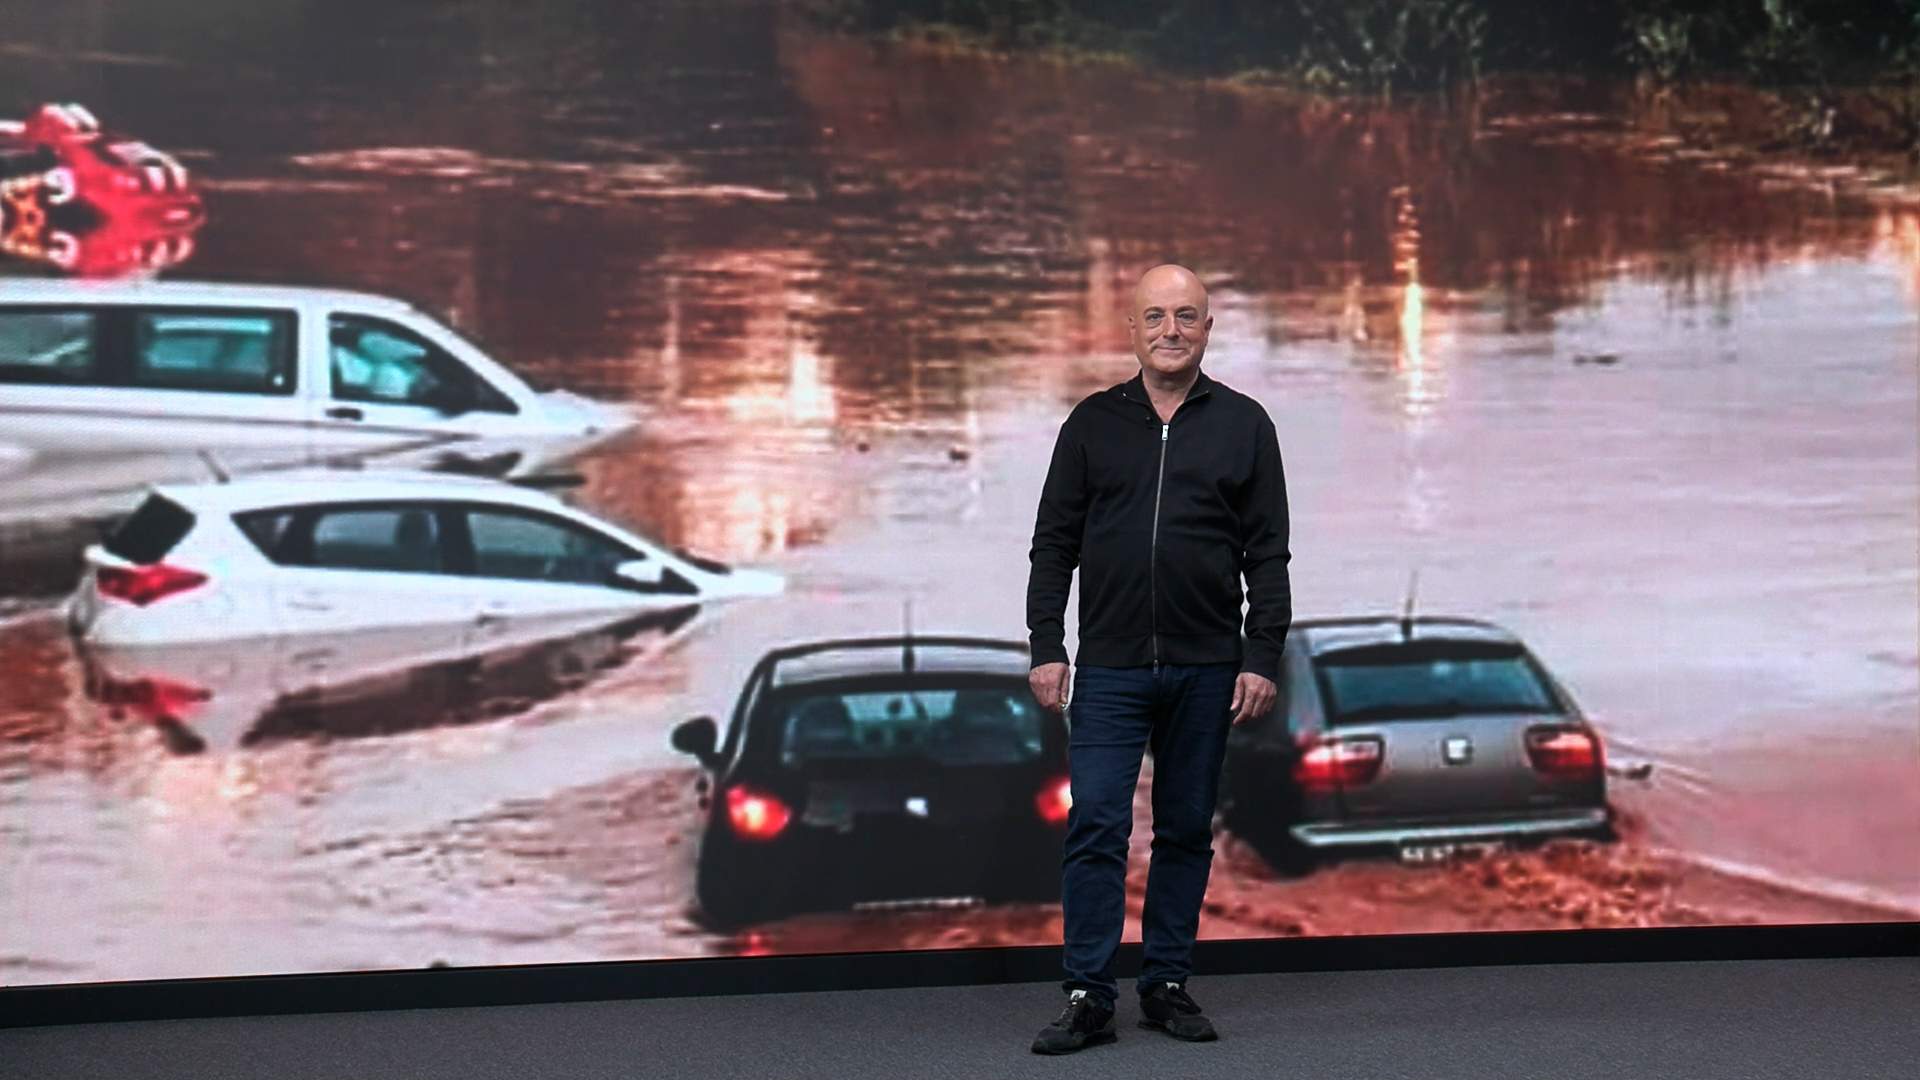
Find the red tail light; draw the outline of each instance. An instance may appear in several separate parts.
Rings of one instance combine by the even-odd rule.
[[[196,588],[210,580],[206,574],[162,563],[127,568],[104,566],[97,568],[95,579],[98,591],[103,596],[125,601],[143,607],[170,596]]]
[[[726,804],[730,824],[737,835],[749,840],[770,840],[779,834],[791,822],[792,810],[777,797],[745,786],[735,786],[727,789]]]
[[[1351,737],[1321,736],[1309,742],[1294,767],[1293,778],[1304,790],[1311,793],[1326,793],[1345,787],[1362,785],[1371,782],[1379,772],[1384,754],[1384,746],[1381,738],[1370,736]]]
[[[1036,794],[1034,800],[1036,811],[1044,822],[1053,825],[1064,824],[1068,819],[1072,803],[1070,778],[1061,777],[1051,781]]]
[[[1585,730],[1575,728],[1537,727],[1527,731],[1526,742],[1529,760],[1536,771],[1553,776],[1567,778],[1582,778],[1597,775],[1602,766],[1602,750],[1597,737]]]
[[[150,720],[179,720],[184,718],[199,704],[211,699],[212,693],[204,688],[163,678],[145,677],[132,680],[104,679],[96,689],[95,696],[103,704],[128,708]]]

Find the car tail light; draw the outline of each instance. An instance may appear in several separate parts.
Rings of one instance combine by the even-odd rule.
[[[747,840],[770,840],[784,830],[792,818],[791,809],[777,797],[746,786],[733,786],[726,792],[726,805],[730,823],[736,834]]]
[[[198,587],[209,580],[206,574],[162,563],[127,568],[107,566],[99,567],[96,572],[96,586],[101,595],[143,607],[163,599]]]
[[[1293,775],[1296,782],[1308,792],[1325,793],[1344,787],[1363,785],[1372,781],[1379,772],[1384,754],[1384,745],[1380,738],[1372,736],[1345,737],[1323,736],[1308,741],[1294,766]]]
[[[1072,803],[1070,778],[1060,777],[1047,783],[1034,797],[1036,810],[1043,821],[1053,825],[1064,824],[1068,819]]]
[[[1597,775],[1602,767],[1602,750],[1596,735],[1583,729],[1558,727],[1536,727],[1527,731],[1526,742],[1529,760],[1536,771],[1552,776],[1568,778],[1583,778]]]

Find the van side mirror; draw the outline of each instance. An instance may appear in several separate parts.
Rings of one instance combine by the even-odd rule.
[[[670,743],[675,750],[695,757],[710,768],[717,760],[718,727],[715,720],[708,716],[700,716],[682,722],[673,729],[670,736]]]

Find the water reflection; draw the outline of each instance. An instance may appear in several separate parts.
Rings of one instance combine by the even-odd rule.
[[[507,648],[476,652],[455,641],[424,651],[417,632],[365,632],[294,635],[244,640],[214,651],[201,646],[104,647],[80,645],[77,649],[85,695],[106,724],[152,729],[171,752],[224,751],[294,739],[362,737],[460,725],[519,714],[587,684],[606,671],[661,650],[692,620],[697,608],[685,607],[647,615],[584,633]]]

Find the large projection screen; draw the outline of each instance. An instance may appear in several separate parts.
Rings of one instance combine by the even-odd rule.
[[[1296,626],[1397,628],[1480,643],[1408,660],[1437,679],[1497,666],[1539,688],[1539,722],[1585,724],[1602,825],[1489,841],[1476,833],[1531,811],[1500,781],[1456,782],[1424,810],[1467,825],[1452,836],[1321,851],[1290,815],[1305,746],[1288,724],[1367,680],[1290,646],[1282,707],[1229,747],[1202,938],[1885,921],[1920,917],[1920,113],[1912,5],[1872,20],[1813,4],[1582,4],[1560,25],[1506,2],[1121,4],[833,0],[377,4],[361,0],[0,0],[0,985],[1058,943],[1064,724],[1026,694],[1024,599],[1036,502],[1059,423],[1078,400],[1136,374],[1123,317],[1136,276],[1165,260],[1191,265],[1210,286],[1215,325],[1204,368],[1272,415],[1286,465]],[[1136,940],[1151,826],[1147,762],[1135,814],[1127,939]],[[1446,737],[1447,702],[1407,719]]]

